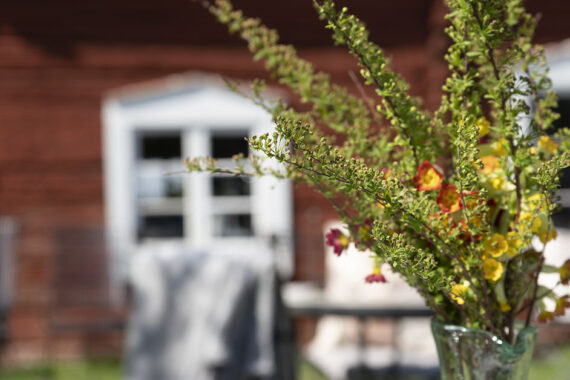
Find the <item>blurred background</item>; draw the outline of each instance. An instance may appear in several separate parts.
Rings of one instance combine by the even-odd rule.
[[[0,0],[0,379],[148,379],[209,378],[206,374],[189,376],[172,370],[203,371],[210,367],[231,368],[245,378],[437,378],[437,361],[429,333],[429,316],[418,297],[392,275],[387,285],[362,285],[369,268],[365,259],[338,261],[324,246],[324,232],[337,224],[334,212],[326,200],[305,187],[271,180],[179,174],[185,157],[211,155],[224,164],[236,153],[249,153],[243,138],[272,129],[270,116],[227,89],[219,75],[240,81],[268,77],[261,63],[253,63],[244,43],[226,31],[201,5],[185,0],[101,0],[94,2],[63,0]],[[442,59],[448,42],[443,32],[445,8],[441,0],[405,0],[395,1],[338,0],[368,24],[372,40],[384,47],[396,70],[410,82],[412,94],[423,97],[427,109],[437,108],[447,67]],[[330,74],[333,81],[358,93],[350,74],[359,70],[353,58],[335,46],[307,0],[281,1],[236,0],[235,5],[279,31],[282,42],[297,45],[299,55]],[[541,15],[535,40],[546,45],[554,87],[559,93],[560,125],[570,126],[570,2],[555,0],[527,0],[527,10]],[[552,380],[568,370],[570,328],[563,319],[541,328],[534,372]],[[570,239],[570,179],[562,179],[562,210],[554,219],[560,235],[548,253],[551,264],[562,263]],[[307,107],[284,87],[270,81],[270,93],[299,108]],[[186,359],[207,350],[209,357],[181,365]],[[238,355],[248,343],[247,358]]]

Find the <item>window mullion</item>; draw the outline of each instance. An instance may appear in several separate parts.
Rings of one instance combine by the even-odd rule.
[[[186,184],[188,196],[185,199],[185,223],[186,237],[189,245],[195,248],[204,248],[209,246],[212,241],[211,194],[209,177],[209,173],[193,173],[187,176]],[[194,126],[185,133],[184,141],[185,155],[191,157],[201,157],[208,156],[210,151],[210,134],[207,129]]]

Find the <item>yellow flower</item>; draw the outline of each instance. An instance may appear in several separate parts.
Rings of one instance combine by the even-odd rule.
[[[512,257],[516,255],[522,248],[523,246],[523,242],[515,231],[511,231],[506,234],[506,239],[508,243],[509,248],[508,249],[507,254]]]
[[[506,156],[508,152],[506,148],[508,143],[506,139],[505,138],[501,138],[492,144],[492,148],[495,155],[498,156]]]
[[[479,137],[483,137],[489,133],[489,130],[490,122],[483,116],[477,119],[475,123],[479,130]]]
[[[532,146],[531,148],[530,146],[529,152],[532,154],[536,154],[537,152],[537,151],[536,147]]]
[[[537,144],[539,149],[550,155],[551,154],[555,153],[557,149],[557,144],[548,136],[541,136]]]
[[[540,211],[546,211],[547,209],[547,205],[543,194],[539,193],[537,193],[527,198],[527,200],[528,206],[530,211],[534,211],[538,209],[540,209]]]
[[[530,226],[530,231],[534,233],[538,233],[541,229],[542,223],[541,219],[536,215],[532,214],[533,213],[523,211],[520,215],[520,221],[523,222],[523,230],[527,228],[531,222],[533,224],[531,225]]]
[[[501,190],[501,189],[505,183],[505,179],[502,177],[498,176],[493,178],[490,180],[491,187],[496,190]]]
[[[485,279],[486,279],[492,282],[497,282],[501,277],[503,273],[503,267],[502,263],[492,258],[488,258],[483,261],[483,270]]]
[[[557,233],[556,229],[552,226],[550,226],[550,229],[546,228],[541,231],[540,230],[539,237],[540,240],[543,244],[554,239],[557,237]]]
[[[487,155],[480,158],[483,164],[483,168],[479,170],[482,173],[487,174],[491,174],[496,168],[498,161],[497,157],[492,155]]]
[[[494,233],[491,239],[487,239],[484,243],[485,250],[493,257],[499,257],[508,251],[509,245],[507,239],[502,235],[498,233]]]
[[[502,312],[506,312],[511,310],[511,307],[507,301],[501,301],[500,304],[500,308]]]
[[[462,284],[455,284],[451,286],[451,291],[450,295],[453,300],[459,305],[460,305],[464,304],[464,300],[460,295],[466,292],[468,288],[466,285]]]

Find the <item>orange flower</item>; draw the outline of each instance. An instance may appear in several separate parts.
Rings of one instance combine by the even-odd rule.
[[[416,188],[420,191],[437,190],[441,188],[442,182],[442,175],[432,164],[425,160],[418,168],[417,174],[413,178],[413,182]]]
[[[483,164],[483,168],[479,170],[481,172],[485,174],[491,174],[496,168],[498,161],[497,157],[493,155],[488,155],[480,158],[480,159]]]
[[[438,205],[443,212],[453,213],[463,208],[463,205],[461,201],[461,198],[457,190],[456,186],[448,184],[443,186],[436,200]]]

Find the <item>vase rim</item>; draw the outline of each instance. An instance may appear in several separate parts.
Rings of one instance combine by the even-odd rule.
[[[459,325],[441,322],[434,317],[431,322],[432,326],[441,327],[448,331],[475,332],[485,335],[489,336],[497,345],[508,347],[515,349],[517,348],[524,349],[526,345],[525,336],[530,335],[536,335],[537,331],[537,328],[531,325],[517,331],[516,339],[513,345],[495,334],[486,330]]]

